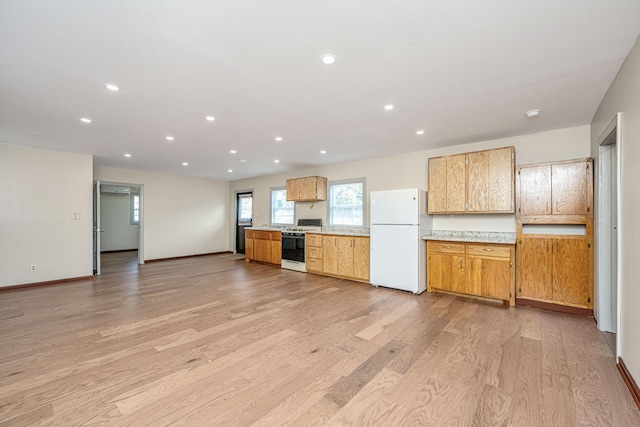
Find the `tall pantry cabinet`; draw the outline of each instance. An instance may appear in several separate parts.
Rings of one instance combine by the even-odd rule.
[[[517,303],[583,314],[593,314],[593,262],[594,258],[593,235],[593,162],[591,158],[566,161],[518,166],[516,171],[517,267]]]

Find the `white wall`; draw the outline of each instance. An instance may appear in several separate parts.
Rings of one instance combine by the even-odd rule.
[[[229,198],[229,183],[207,179],[104,167],[95,167],[94,179],[111,182],[144,185],[144,257],[148,260],[229,251],[229,235],[230,229],[227,205]]]
[[[0,143],[0,182],[2,186],[0,193],[0,286],[7,286],[88,276],[93,273],[92,252],[92,156],[60,152]],[[37,266],[37,272],[29,272],[32,264]],[[79,220],[75,219],[75,214],[79,214]]]
[[[270,220],[270,187],[285,186],[286,179],[300,177],[318,175],[327,177],[330,181],[366,177],[366,191],[417,187],[427,189],[427,158],[432,157],[507,146],[515,146],[517,164],[523,164],[590,157],[590,131],[589,126],[577,127],[515,137],[467,144],[444,148],[428,150],[396,156],[327,166],[280,174],[234,181],[230,185],[229,217],[232,228],[234,223],[235,192],[242,190],[254,190],[254,225],[268,224]],[[515,232],[515,215],[434,215],[434,228],[441,230],[508,231]],[[323,224],[327,224],[327,202],[303,203],[299,201],[296,205],[296,218],[323,218]],[[234,248],[234,240],[229,241],[230,248]],[[235,238],[232,230],[230,239]]]
[[[101,194],[101,227],[104,231],[101,236],[101,251],[108,251],[129,250],[138,248],[138,235],[139,227],[137,224],[131,225],[131,194],[118,195],[117,194]]]
[[[601,103],[591,123],[591,153],[596,158],[598,154],[597,140],[618,112],[622,112],[621,143],[619,147],[621,163],[619,167],[621,176],[621,184],[619,190],[621,197],[620,221],[618,228],[621,250],[618,255],[622,264],[620,278],[619,299],[620,303],[619,310],[620,322],[618,330],[618,337],[620,345],[619,353],[635,380],[640,383],[640,333],[638,327],[640,323],[640,267],[638,261],[640,257],[640,192],[637,187],[640,180],[640,108],[640,37],[632,49]]]

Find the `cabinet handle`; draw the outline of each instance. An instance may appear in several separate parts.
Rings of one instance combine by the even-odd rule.
[[[452,246],[446,246],[443,248],[448,249],[452,248],[450,247]]]
[[[559,210],[559,203],[560,202],[556,201],[556,212],[560,211]]]
[[[495,250],[488,248],[482,249],[486,252],[492,252]]]

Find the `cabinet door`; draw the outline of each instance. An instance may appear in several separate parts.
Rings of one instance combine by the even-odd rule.
[[[370,277],[370,238],[366,237],[355,237],[354,240],[353,269],[353,277],[360,280],[369,281]]]
[[[271,262],[271,241],[263,239],[254,239],[254,253],[256,261],[267,262]]]
[[[514,192],[514,173],[513,169],[514,161],[514,151],[512,146],[504,148],[468,153],[467,176],[467,212],[514,212],[513,200]]]
[[[510,286],[512,282],[511,277],[512,271],[510,259],[469,256],[469,288],[467,293],[505,300],[509,300],[511,291]]]
[[[465,257],[460,255],[455,255],[433,252],[429,252],[428,267],[429,287],[463,293],[467,292],[466,280]]]
[[[489,197],[489,151],[481,151],[479,152],[473,152],[468,154],[467,176],[468,200],[467,210],[471,212],[481,212],[490,210]]]
[[[553,238],[553,300],[558,302],[589,307],[593,304],[589,301],[590,295],[589,288],[590,284],[589,277],[589,254],[588,243],[586,237],[568,236],[564,238]]]
[[[512,146],[488,151],[488,210],[494,212],[514,212],[514,176],[515,152]]]
[[[338,275],[342,276],[351,277],[353,276],[354,269],[354,265],[353,261],[354,257],[353,238],[349,237],[337,237],[338,259]]]
[[[466,196],[466,154],[447,156],[446,181],[446,210],[450,212],[465,212]]]
[[[588,198],[589,200],[588,187],[591,181],[586,174],[590,173],[589,163],[585,162],[577,162],[579,163],[559,164],[551,166],[552,182],[552,213],[555,215],[587,215],[589,207]]]
[[[245,259],[248,260],[253,260],[255,259],[254,252],[254,239],[252,233],[250,238],[249,235],[245,235]]]
[[[541,299],[549,301],[553,299],[552,282],[552,250],[551,252],[552,238],[531,237],[524,235],[520,240],[517,257],[518,259],[518,266],[517,270],[518,280],[517,286],[518,290],[518,297],[523,298]]]
[[[282,243],[280,239],[276,239],[278,240],[271,240],[271,260],[270,262],[274,264],[281,264],[282,256]]]
[[[447,188],[446,184],[447,174],[447,157],[429,158],[428,161],[428,213],[442,213],[446,212],[447,206]]]
[[[543,166],[522,167],[519,171],[518,178],[519,182],[520,202],[519,211],[522,216],[547,215],[551,215],[551,166],[545,165]]]
[[[323,236],[323,241],[322,245],[323,251],[323,272],[330,274],[338,274],[338,257],[337,236]]]
[[[286,197],[287,201],[295,201],[299,199],[300,195],[300,191],[299,180],[297,179],[288,179],[286,182]]]

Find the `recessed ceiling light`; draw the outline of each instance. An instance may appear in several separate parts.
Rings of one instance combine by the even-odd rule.
[[[228,172],[231,173],[234,171],[232,169],[228,169]]]
[[[115,91],[119,91],[120,89],[117,85],[108,83],[104,85],[108,90]]]
[[[239,159],[239,162],[244,164],[245,163],[248,161],[245,159]]]
[[[166,140],[171,141],[173,141],[175,138],[172,136],[166,136]]]
[[[190,164],[187,162],[182,162],[183,167],[184,166],[188,166]]]
[[[275,161],[274,159],[274,163],[280,163],[280,160],[276,159]]]
[[[394,109],[394,105],[390,104],[388,104],[384,106],[384,109],[388,111],[392,110]]]
[[[541,110],[539,109],[532,109],[534,110],[530,110],[525,113],[525,116],[529,118],[538,116],[541,112]]]
[[[124,154],[124,156],[128,158],[132,157],[132,155],[128,153]]]
[[[274,138],[276,139],[275,140],[279,142],[283,140],[283,138],[279,136]]]
[[[325,54],[321,56],[321,62],[326,65],[330,65],[335,64],[336,60],[337,62],[337,58],[335,55],[331,54]]]
[[[88,123],[86,124],[92,123],[92,120],[88,118],[82,117],[84,118],[79,119],[84,123]]]
[[[209,121],[215,121],[215,117],[211,116],[206,116],[206,120]]]
[[[321,150],[320,153],[322,154],[326,154],[326,150]]]
[[[424,130],[419,130],[417,131],[416,132],[417,135],[422,135],[424,134]]]
[[[236,154],[238,152],[235,150],[230,150],[231,155],[232,154]]]

